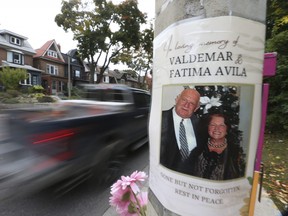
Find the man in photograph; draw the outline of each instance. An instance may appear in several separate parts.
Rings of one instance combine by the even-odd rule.
[[[162,123],[161,140],[160,159],[160,163],[164,166],[168,168],[176,171],[180,171],[183,163],[189,156],[193,156],[193,152],[200,143],[199,130],[200,119],[194,114],[200,107],[200,96],[199,92],[195,89],[186,88],[177,96],[175,106],[168,110],[162,111]]]

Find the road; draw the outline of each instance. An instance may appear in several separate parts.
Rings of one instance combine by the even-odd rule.
[[[111,183],[98,185],[95,180],[91,179],[90,181],[84,183],[68,193],[59,197],[54,192],[58,187],[52,187],[32,195],[22,198],[23,199],[18,198],[4,203],[0,203],[0,215],[3,216],[102,216],[106,210],[110,207],[109,205],[110,189]],[[148,164],[149,152],[148,144],[131,154],[129,154],[125,160],[121,173],[123,175],[129,175],[136,170],[143,171]]]

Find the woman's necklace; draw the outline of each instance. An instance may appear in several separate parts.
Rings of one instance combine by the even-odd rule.
[[[223,143],[219,144],[215,144],[211,143],[211,141],[209,137],[208,140],[208,146],[209,146],[213,148],[222,148],[227,145],[227,141],[226,138],[225,138]]]

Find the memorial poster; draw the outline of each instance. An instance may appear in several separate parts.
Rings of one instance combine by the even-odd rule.
[[[198,20],[187,19],[174,23],[159,34],[154,41],[154,55],[152,101],[149,129],[150,145],[150,163],[149,184],[150,188],[165,208],[180,215],[202,216],[219,215],[246,215],[248,211],[249,199],[252,186],[250,181],[253,176],[255,158],[260,128],[261,108],[262,76],[264,55],[265,25],[248,19],[232,16],[225,16]],[[185,125],[185,143],[181,133],[181,123]],[[184,141],[186,147],[181,147]]]

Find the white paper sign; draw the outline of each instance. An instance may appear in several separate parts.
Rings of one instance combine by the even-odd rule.
[[[247,215],[250,195],[251,185],[248,179],[253,177],[254,165],[260,127],[261,109],[262,76],[264,55],[265,25],[239,17],[226,16],[196,20],[186,19],[171,25],[157,36],[154,41],[154,58],[152,100],[149,131],[150,141],[150,169],[149,184],[150,188],[159,200],[167,209],[180,215],[202,216],[221,215]],[[202,146],[194,157],[190,167],[195,166],[201,174],[197,176],[194,172],[188,173],[181,168],[187,168],[187,159],[183,167],[180,162],[179,169],[171,165],[179,148],[170,153],[163,149],[176,143],[179,137],[176,133],[178,126],[172,126],[170,131],[168,124],[175,122],[175,117],[170,120],[166,120],[166,114],[171,111],[170,117],[174,115],[172,111],[177,97],[185,88],[192,88],[197,90],[200,95],[201,106],[194,114],[205,126],[204,120],[214,112],[221,113],[226,116],[230,123],[225,125],[227,131],[228,149],[225,154],[212,155],[210,151],[204,151]],[[191,136],[196,136],[198,140],[205,137],[194,128],[194,133],[186,132]],[[237,171],[233,168],[237,162]],[[191,123],[188,127],[191,132]]]

